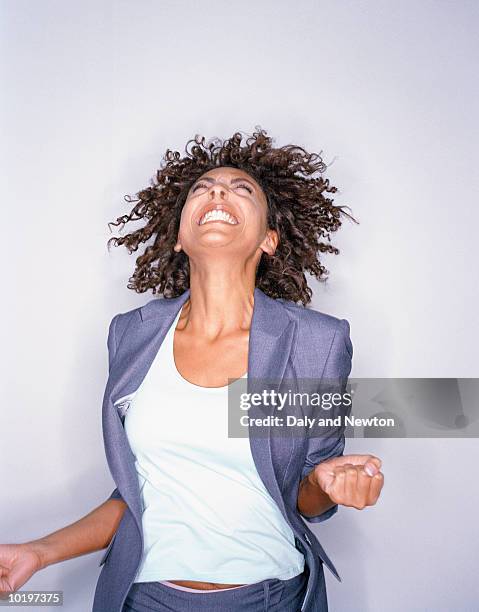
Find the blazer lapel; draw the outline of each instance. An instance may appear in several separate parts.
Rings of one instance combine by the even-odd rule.
[[[288,316],[285,308],[277,301],[256,288],[252,322],[250,330],[247,393],[262,393],[263,389],[278,391],[285,373],[288,361],[294,342],[296,327],[293,320]],[[274,468],[274,458],[272,454],[271,433],[270,426],[257,433],[252,425],[249,425],[249,441],[254,462],[258,472],[265,486],[285,516],[286,511],[284,502]],[[251,405],[248,415],[251,418],[262,418],[273,415],[274,407],[270,404],[265,405]]]
[[[190,295],[188,289],[177,298],[152,300],[139,309],[139,316],[133,319],[125,333],[126,342],[120,343],[113,361],[104,396],[103,426],[106,454],[111,473],[123,498],[131,509],[141,534],[141,501],[134,456],[129,445],[120,415],[113,403],[135,391],[140,386],[152,364],[161,345],[177,314]],[[249,393],[260,392],[265,388],[277,390],[284,375],[295,335],[295,326],[293,320],[289,318],[284,307],[276,300],[268,296],[258,288],[255,287],[253,312],[249,340],[247,389]],[[269,427],[266,436],[250,435],[250,447],[255,465],[266,488],[285,514],[284,502],[274,470]],[[273,407],[252,407],[249,412],[251,417],[270,415]],[[265,380],[271,380],[270,384],[264,385]]]
[[[103,415],[103,433],[107,459],[111,473],[123,498],[133,513],[140,534],[142,534],[141,518],[142,512],[138,477],[135,466],[135,456],[131,450],[121,418],[114,404],[117,400],[137,390],[148,372],[164,338],[176,315],[190,294],[188,290],[176,298],[153,300],[139,309],[139,316],[133,319],[125,332],[125,341],[118,346],[112,365],[105,392]]]
[[[148,372],[161,345],[177,314],[190,295],[189,289],[178,297],[170,299],[159,299],[151,301],[138,310],[140,315],[129,327],[125,334],[128,338],[127,342],[121,344],[115,357],[112,375],[114,379],[110,391],[111,399],[113,404],[120,398],[137,390]]]

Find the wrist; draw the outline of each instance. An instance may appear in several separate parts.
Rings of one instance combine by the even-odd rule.
[[[331,498],[329,494],[323,486],[319,475],[317,470],[320,470],[319,466],[317,466],[310,471],[307,477],[310,484],[310,486],[314,487],[314,494],[318,497],[322,499],[325,504],[328,503],[330,508],[337,503]]]
[[[317,516],[326,511],[336,504],[331,498],[328,493],[326,493],[321,485],[315,467],[302,480],[298,495],[298,508],[300,513],[306,517],[312,517]]]
[[[35,555],[38,561],[38,570],[43,569],[55,562],[53,551],[51,545],[42,538],[37,540],[27,542],[22,545],[24,548]]]
[[[314,467],[307,475],[306,477],[308,484],[318,489],[318,488],[322,490],[317,477],[316,474],[316,470]]]

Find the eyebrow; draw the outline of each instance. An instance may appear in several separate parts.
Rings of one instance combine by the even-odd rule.
[[[242,178],[238,177],[233,179],[229,183],[232,184],[240,182],[248,182],[255,190],[256,188],[254,184],[254,183],[246,178]],[[215,181],[216,180],[210,177],[203,177],[196,180],[194,184],[195,186],[197,182],[204,180],[202,181],[206,181],[210,183],[214,183]]]

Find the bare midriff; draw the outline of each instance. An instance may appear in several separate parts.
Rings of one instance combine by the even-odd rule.
[[[231,584],[217,583],[196,581],[180,580],[169,580],[167,581],[180,586],[188,588],[204,590],[220,589],[224,589],[231,588],[245,585],[239,584]]]

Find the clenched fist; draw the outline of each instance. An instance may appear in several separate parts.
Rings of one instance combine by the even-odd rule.
[[[380,470],[382,463],[380,459],[372,455],[351,454],[332,458],[322,462],[313,469],[308,476],[311,483],[317,485],[337,504],[361,509],[375,504],[379,496],[384,483],[384,476]]]
[[[16,591],[26,582],[30,579],[33,574],[42,568],[40,559],[37,552],[27,543],[25,544],[0,544],[0,593],[10,593]]]

